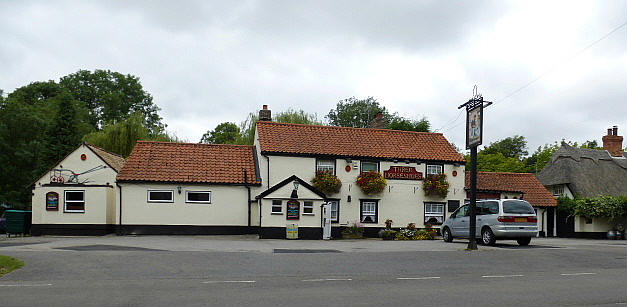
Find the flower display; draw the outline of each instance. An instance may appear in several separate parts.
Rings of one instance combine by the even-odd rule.
[[[313,186],[321,191],[326,194],[331,194],[339,192],[342,185],[341,181],[330,171],[317,171],[315,176],[312,180]]]
[[[444,198],[447,196],[450,184],[448,182],[445,174],[440,174],[436,175],[427,175],[423,183],[423,189],[426,195],[431,196],[438,196]]]
[[[358,176],[356,181],[357,185],[361,188],[364,193],[369,195],[381,193],[384,189],[387,184],[386,179],[379,172],[373,171],[363,172]]]

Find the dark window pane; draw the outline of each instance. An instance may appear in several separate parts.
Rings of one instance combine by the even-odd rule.
[[[449,200],[448,203],[448,212],[454,212],[460,205],[460,201],[458,200]]]
[[[210,200],[210,192],[188,192],[188,201],[193,202],[209,202]]]
[[[71,201],[84,201],[84,192],[82,191],[77,191],[75,192],[66,192],[66,200]]]
[[[151,191],[150,194],[150,200],[155,201],[171,201],[173,197],[172,196],[172,192],[168,191]]]
[[[534,214],[535,212],[533,208],[528,202],[519,200],[510,200],[508,201],[504,201],[503,204],[503,209],[504,213],[525,214]]]

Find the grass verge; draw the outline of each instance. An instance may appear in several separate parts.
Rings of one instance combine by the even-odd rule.
[[[21,260],[12,257],[1,255],[0,256],[0,277],[24,266],[24,262]]]

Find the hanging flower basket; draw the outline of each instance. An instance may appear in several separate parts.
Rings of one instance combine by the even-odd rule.
[[[444,199],[447,195],[449,190],[449,184],[446,178],[446,174],[440,174],[438,175],[427,175],[423,182],[423,188],[425,195],[430,196],[438,196]]]
[[[330,171],[317,171],[315,176],[312,181],[314,187],[326,194],[331,194],[338,193],[342,185],[341,181]]]
[[[362,190],[365,194],[369,195],[381,193],[384,189],[386,187],[387,183],[386,179],[379,172],[373,171],[363,172],[357,177],[357,184]]]

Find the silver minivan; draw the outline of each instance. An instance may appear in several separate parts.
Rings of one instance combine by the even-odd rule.
[[[529,244],[532,237],[538,236],[537,217],[536,213],[530,203],[524,200],[510,199],[496,199],[494,200],[478,200],[476,203],[476,239],[480,239],[480,242],[486,245],[493,245],[498,240],[516,240],[520,246],[524,246]],[[441,229],[444,242],[452,242],[454,238],[469,238],[469,205],[464,205],[456,210],[443,224]]]

